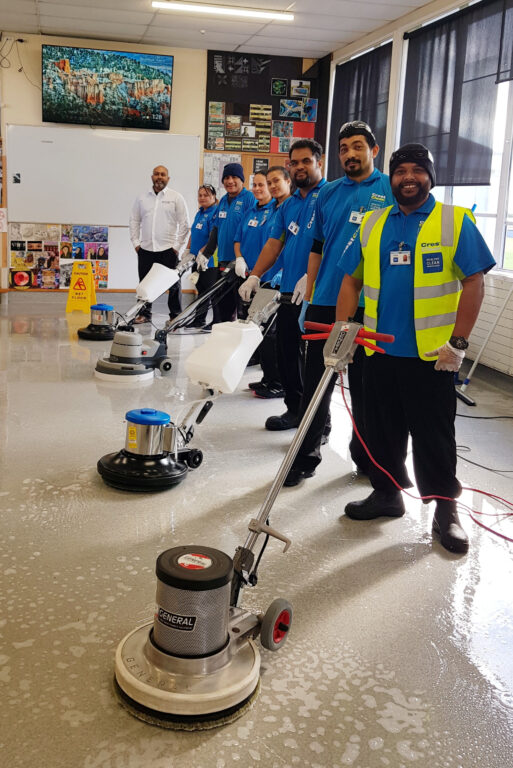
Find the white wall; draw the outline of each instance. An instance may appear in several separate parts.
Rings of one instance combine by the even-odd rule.
[[[22,32],[4,33],[3,42],[10,38],[21,38],[26,42],[18,44],[23,69],[21,73],[15,47],[9,57],[12,66],[6,68],[0,67],[1,134],[5,151],[6,124],[42,126],[41,79],[41,44],[66,45],[161,54],[174,56],[174,65],[170,132],[179,134],[200,136],[200,149],[204,144],[204,125],[206,90],[207,51],[144,45],[76,38],[32,35],[27,35]],[[8,251],[1,258],[0,288],[8,286]],[[169,163],[170,185],[173,186],[173,169]],[[112,277],[117,273],[115,265],[111,264]],[[148,186],[150,182],[151,167],[148,171]],[[192,220],[195,209],[188,212]],[[126,287],[111,284],[109,279],[109,287]],[[134,253],[133,273],[136,274]],[[6,154],[7,169],[9,164],[9,158]],[[199,162],[201,168],[203,150]]]

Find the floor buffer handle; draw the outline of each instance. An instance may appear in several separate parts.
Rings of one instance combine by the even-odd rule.
[[[238,605],[242,588],[248,580],[246,576],[250,573],[254,560],[253,549],[260,533],[264,532],[284,541],[288,541],[286,537],[273,529],[268,530],[268,516],[296,456],[334,373],[343,369],[347,363],[352,362],[355,345],[363,340],[363,335],[359,335],[362,328],[361,324],[350,322],[338,322],[330,326],[315,324],[321,332],[330,331],[323,351],[326,368],[297,429],[296,433],[265,499],[257,518],[252,520],[249,528],[250,532],[243,547],[238,548],[234,560],[234,576],[232,584],[231,605]],[[394,338],[379,334],[380,340],[388,341]],[[320,338],[325,337],[325,333],[321,333]]]

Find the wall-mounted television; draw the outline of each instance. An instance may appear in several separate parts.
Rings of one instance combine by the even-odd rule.
[[[43,122],[50,122],[169,130],[173,71],[173,56],[159,55],[51,45],[42,45],[42,86]]]

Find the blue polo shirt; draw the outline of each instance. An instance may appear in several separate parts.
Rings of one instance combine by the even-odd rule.
[[[200,249],[204,247],[208,241],[210,233],[212,229],[214,216],[217,210],[217,203],[207,208],[200,207],[194,218],[191,229],[191,234],[190,251],[193,255],[197,255]]]
[[[322,259],[317,276],[311,301],[313,305],[332,306],[336,305],[339,290],[345,273],[339,265],[340,256],[348,245],[357,237],[360,225],[356,219],[368,211],[385,207],[394,203],[388,176],[375,169],[368,178],[358,183],[346,176],[325,185],[320,192],[317,199],[313,229],[313,239],[323,241]],[[363,294],[361,300],[363,306]]]
[[[217,266],[219,262],[229,262],[235,260],[235,254],[233,245],[235,241],[235,237],[238,227],[246,212],[254,205],[255,201],[253,194],[244,187],[237,196],[231,199],[227,193],[222,197],[213,220],[213,225],[217,227],[218,235],[217,246],[217,250],[211,258],[209,262],[208,267]]]
[[[313,241],[313,228],[316,202],[322,187],[327,183],[325,179],[322,180],[303,197],[299,189],[278,208],[271,226],[270,238],[281,240],[284,244],[282,249],[280,262],[283,268],[283,274],[280,288],[283,293],[292,293],[297,282],[307,271],[309,253],[310,253]]]
[[[269,203],[262,205],[255,203],[254,207],[249,210],[239,224],[237,232],[235,236],[235,241],[240,243],[241,252],[247,264],[249,271],[253,269],[263,247],[268,239],[271,225],[276,208],[276,202],[273,198]],[[261,279],[262,283],[271,279],[279,269],[276,263],[273,267],[264,274]]]
[[[408,215],[403,214],[398,205],[394,205],[385,223],[381,239],[380,256],[381,284],[378,308],[378,331],[392,334],[396,337],[394,343],[386,345],[386,353],[393,356],[406,357],[418,357],[414,325],[414,309],[413,304],[414,282],[415,247],[420,228],[435,206],[435,198],[430,194],[426,202],[419,208]],[[460,280],[482,271],[487,273],[495,264],[493,257],[477,227],[469,217],[464,217],[461,231],[454,259],[457,274]],[[363,279],[363,262],[360,241],[358,237],[356,246],[349,248],[341,260],[344,271],[357,278]],[[411,264],[402,263],[391,265],[391,251],[409,251],[411,255]]]

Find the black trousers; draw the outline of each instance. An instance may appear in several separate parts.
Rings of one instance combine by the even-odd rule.
[[[175,250],[171,248],[158,252],[154,252],[148,251],[140,247],[138,253],[138,273],[140,282],[147,275],[154,263],[162,264],[169,268],[174,269],[178,262],[178,255]],[[182,312],[181,303],[181,284],[178,280],[168,291],[168,308],[170,317],[175,317]],[[148,301],[141,315],[151,318],[152,312],[152,304]]]
[[[240,283],[236,283],[219,299],[214,296],[212,301],[213,317],[213,323],[228,322],[235,319],[237,303],[237,288]],[[220,262],[218,267],[213,267],[199,273],[200,277],[196,286],[199,296],[208,291],[222,275],[223,269],[231,262]],[[205,321],[208,310],[208,306],[196,314],[196,320],[198,324]]]
[[[364,396],[367,442],[374,459],[380,464],[404,487],[412,487],[405,465],[409,434],[412,438],[413,463],[416,482],[422,496],[435,494],[455,498],[461,493],[461,486],[456,477],[456,452],[455,429],[456,398],[453,372],[435,371],[433,362],[424,361],[419,358],[400,358],[376,353],[366,359],[366,371],[364,381]],[[387,476],[371,464],[369,474],[373,487],[380,490],[396,490]]]
[[[278,365],[281,381],[285,394],[284,399],[287,410],[294,414],[299,414],[303,387],[304,343],[301,338],[301,333],[298,323],[301,305],[291,304],[290,299],[291,294],[282,294],[282,299],[277,314],[276,326],[278,359]]]
[[[340,379],[338,374],[334,374],[326,390],[293,464],[295,468],[311,472],[321,461],[321,442],[323,434],[328,434],[331,428],[330,405],[333,389]],[[323,352],[324,340],[307,342],[304,375],[304,389],[300,413],[303,416],[325,371]],[[355,351],[353,362],[348,365],[348,376],[351,399],[351,409],[358,430],[365,441],[363,393],[363,382],[365,355],[363,348],[359,346]],[[335,306],[308,305],[305,319],[310,321],[329,324],[335,321]],[[353,430],[349,447],[352,460],[362,469],[367,470],[369,459],[360,441]],[[361,322],[363,317],[363,308],[359,308],[355,316],[356,322]]]

